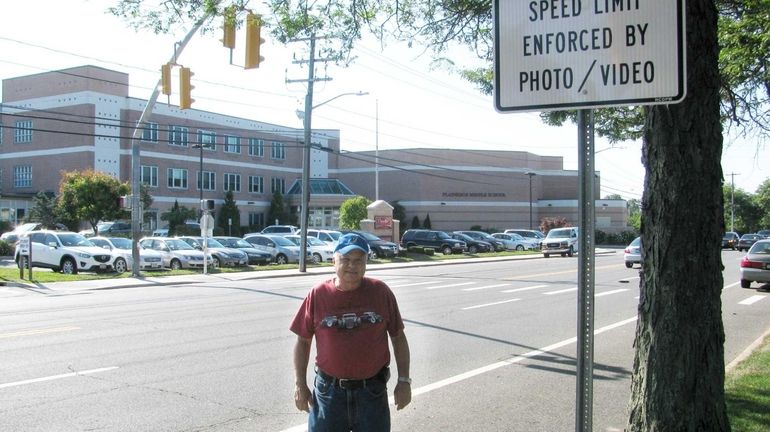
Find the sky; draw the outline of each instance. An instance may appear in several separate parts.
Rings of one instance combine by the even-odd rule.
[[[543,125],[538,113],[500,113],[495,110],[492,96],[482,95],[473,86],[447,67],[437,67],[423,48],[392,43],[383,46],[377,42],[368,40],[356,45],[354,62],[347,67],[330,63],[316,65],[317,77],[331,77],[331,81],[315,82],[312,128],[340,129],[342,150],[353,151],[413,148],[440,148],[528,151],[535,154],[564,157],[564,169],[577,170],[577,127],[573,124],[557,127]],[[171,58],[175,42],[182,39],[190,28],[180,28],[172,35],[157,35],[147,30],[136,31],[126,22],[106,12],[118,0],[56,0],[14,1],[4,0],[0,9],[0,79],[90,64],[129,73],[131,97],[148,99],[160,76],[160,66]],[[230,52],[219,43],[221,33],[217,32],[195,35],[176,62],[193,70],[193,108],[297,128],[303,127],[295,111],[304,110],[305,84],[286,81],[308,79],[308,68],[292,61],[307,58],[307,45],[299,42],[284,46],[266,38],[261,54],[265,59],[258,69],[244,70],[242,48],[236,47],[230,65]],[[641,162],[641,140],[610,144],[606,140],[596,137],[595,169],[601,175],[602,197],[616,193],[627,199],[641,199],[645,172]],[[726,182],[752,194],[770,175],[770,150],[753,140],[726,136],[722,164]],[[469,53],[458,50],[450,52],[458,68],[478,65]],[[243,46],[243,32],[237,32],[237,45]],[[363,96],[339,95],[358,92],[369,93]],[[169,101],[177,105],[176,95]],[[159,102],[168,102],[162,94]]]

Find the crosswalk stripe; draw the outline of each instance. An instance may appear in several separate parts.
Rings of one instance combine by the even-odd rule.
[[[425,289],[429,290],[440,289],[453,287],[469,285],[475,283],[473,282],[466,282],[464,283],[458,283],[447,285],[441,285],[432,287],[428,287]]]
[[[499,291],[502,293],[511,293],[525,291],[537,289],[546,287],[549,285],[536,285],[534,286],[526,287],[507,290]]]
[[[511,284],[506,283],[504,284],[489,285],[485,286],[477,287],[463,289],[463,291],[474,291],[492,288],[502,287],[504,286],[508,286]]]

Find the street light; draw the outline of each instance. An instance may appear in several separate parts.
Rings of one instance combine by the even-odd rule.
[[[538,175],[534,172],[529,171],[525,173],[529,178],[529,229],[531,230],[533,229],[532,218],[533,220],[532,213],[532,177],[536,175]]]
[[[301,179],[302,189],[301,217],[300,226],[300,245],[299,268],[299,272],[306,272],[307,238],[307,230],[309,211],[310,187],[309,183],[310,173],[311,131],[311,126],[312,110],[341,97],[350,95],[355,96],[361,96],[368,95],[368,92],[353,92],[343,93],[315,105],[312,104],[312,82],[311,80],[305,100],[305,111],[301,111],[297,110],[297,116],[303,120],[304,132],[303,164],[302,181]]]

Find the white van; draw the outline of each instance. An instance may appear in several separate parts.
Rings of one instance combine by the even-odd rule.
[[[546,259],[552,254],[561,254],[562,257],[567,256],[572,257],[577,252],[579,247],[578,242],[578,227],[563,227],[551,229],[542,241],[542,249],[543,255]]]

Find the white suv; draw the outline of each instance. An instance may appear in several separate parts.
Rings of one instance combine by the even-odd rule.
[[[95,245],[82,235],[74,232],[48,231],[32,231],[25,235],[30,238],[31,259],[32,267],[38,267],[49,268],[56,272],[61,271],[66,274],[75,274],[79,271],[112,271],[113,255],[108,251]],[[18,243],[14,255],[16,263],[20,261]],[[23,257],[26,265],[27,256]]]
[[[561,256],[568,256],[572,257],[575,252],[578,252],[578,227],[565,227],[563,228],[555,228],[550,230],[547,235],[542,241],[542,245],[541,247],[544,257],[547,258],[552,254],[561,254]]]

